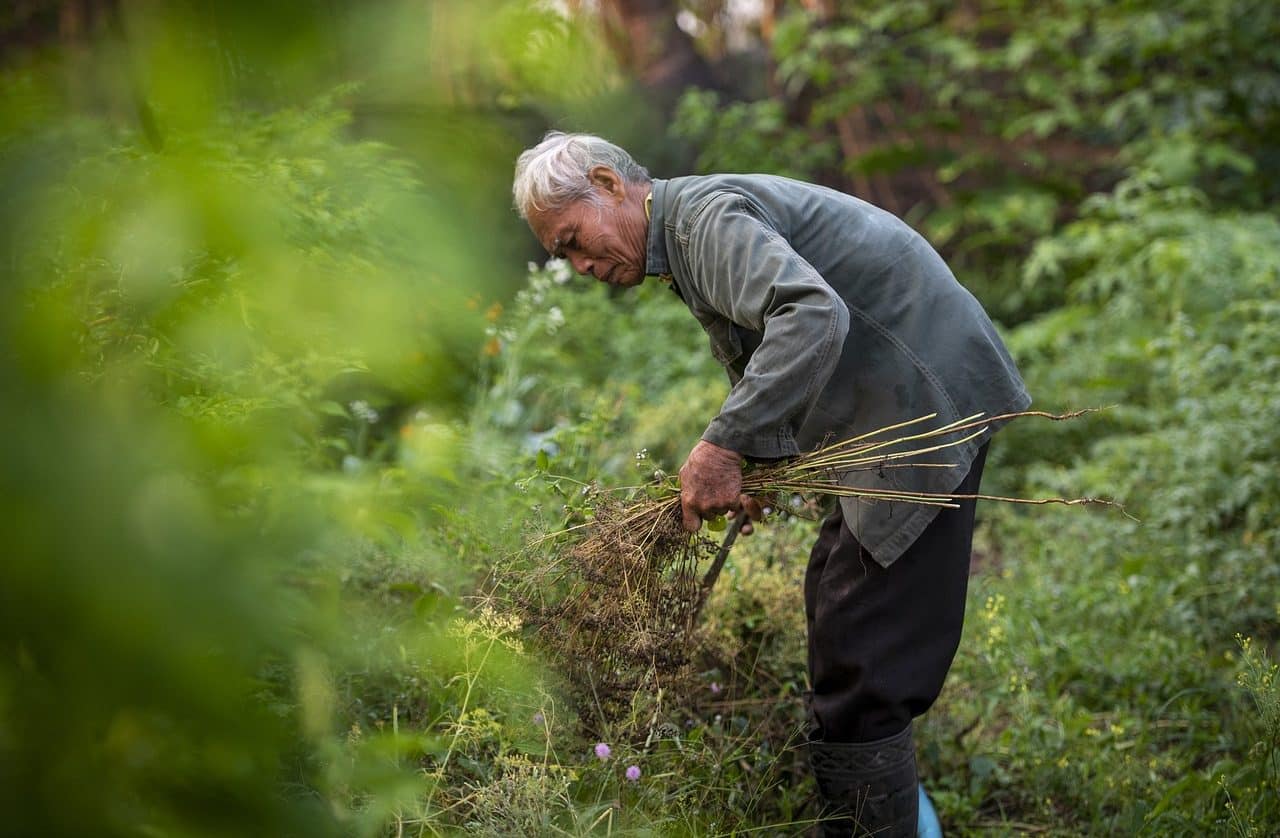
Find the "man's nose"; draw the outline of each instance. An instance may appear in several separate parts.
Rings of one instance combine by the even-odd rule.
[[[587,257],[581,254],[571,254],[569,258],[572,266],[577,273],[584,276],[589,274],[593,265],[593,261]]]

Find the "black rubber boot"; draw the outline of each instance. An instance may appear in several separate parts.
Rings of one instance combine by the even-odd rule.
[[[824,806],[816,834],[822,838],[857,836],[874,836],[878,838],[916,838],[918,812],[918,786],[911,728],[909,724],[903,731],[885,739],[866,743],[836,743],[816,741],[809,742],[809,759]]]

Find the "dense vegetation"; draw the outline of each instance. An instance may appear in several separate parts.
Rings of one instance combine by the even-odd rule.
[[[8,539],[0,573],[0,782],[13,834],[305,835],[799,832],[815,812],[801,752],[804,645],[800,581],[819,506],[800,498],[735,549],[705,614],[710,636],[694,691],[637,696],[630,714],[605,720],[501,601],[485,600],[493,571],[530,572],[557,559],[558,543],[539,536],[588,518],[601,488],[636,486],[676,468],[727,390],[694,320],[659,284],[614,296],[550,262],[504,287],[511,260],[477,191],[502,192],[517,141],[504,121],[454,106],[462,88],[514,108],[535,106],[622,141],[608,116],[626,96],[579,29],[534,4],[493,3],[486,28],[436,21],[434,39],[487,56],[442,92],[380,52],[360,89],[282,59],[264,93],[248,46],[225,85],[178,22],[151,21],[134,44],[153,121],[119,120],[124,95],[79,107],[53,87],[44,56],[12,64],[2,78],[5,285],[0,291],[0,511]],[[1280,687],[1274,661],[1280,633],[1280,261],[1277,12],[1264,2],[942,3],[884,0],[821,14],[796,8],[778,17],[769,98],[728,103],[696,90],[684,96],[665,142],[694,146],[705,169],[765,170],[890,191],[1000,319],[1039,408],[1111,407],[1072,424],[1014,423],[994,444],[985,488],[1003,494],[1116,496],[1132,517],[1101,510],[982,506],[966,636],[943,699],[920,726],[921,769],[949,833],[1274,835],[1280,828]],[[460,132],[404,153],[364,137],[351,112],[367,111],[376,91],[429,96]],[[883,129],[876,147],[847,143],[869,124]],[[579,77],[553,58],[580,52]],[[363,45],[389,30],[353,27]]]

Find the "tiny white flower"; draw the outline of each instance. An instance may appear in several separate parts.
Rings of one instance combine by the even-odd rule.
[[[573,273],[572,268],[567,260],[561,259],[551,259],[546,264],[546,268],[555,283],[563,285],[571,280]]]
[[[349,404],[349,409],[354,416],[370,424],[375,424],[378,420],[379,416],[376,410],[371,407],[367,401],[363,400],[355,400]]]

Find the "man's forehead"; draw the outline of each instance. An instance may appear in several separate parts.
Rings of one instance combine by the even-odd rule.
[[[558,237],[566,226],[566,211],[557,212],[551,211],[544,212],[535,210],[530,212],[528,217],[530,228],[545,249],[552,253],[556,250]]]

